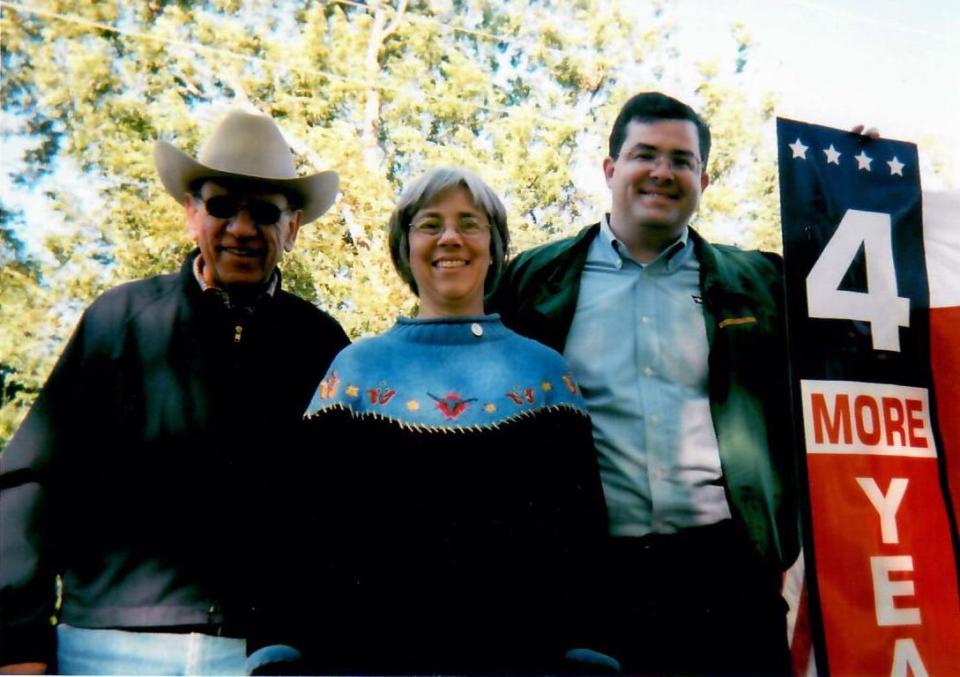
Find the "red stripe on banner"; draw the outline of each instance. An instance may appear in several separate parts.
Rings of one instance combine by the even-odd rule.
[[[931,345],[931,362],[937,399],[937,410],[948,482],[955,519],[960,520],[960,307],[932,308],[930,315]]]
[[[807,455],[822,620],[832,675],[960,675],[960,612],[951,539],[942,537],[949,529],[942,499],[937,458],[863,454],[819,454]]]

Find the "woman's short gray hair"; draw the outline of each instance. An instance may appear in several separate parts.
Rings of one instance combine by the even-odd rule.
[[[505,208],[497,195],[479,176],[463,167],[439,167],[429,171],[407,187],[400,197],[388,223],[388,239],[391,258],[398,273],[414,293],[419,294],[412,272],[409,257],[409,229],[413,218],[419,211],[433,202],[447,190],[460,186],[468,192],[476,206],[484,211],[491,225],[491,243],[490,247],[491,265],[484,284],[485,293],[489,293],[494,289],[503,269],[509,242],[509,235]]]

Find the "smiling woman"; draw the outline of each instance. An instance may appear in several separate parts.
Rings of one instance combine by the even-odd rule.
[[[458,167],[431,171],[406,189],[389,221],[389,248],[399,274],[421,298],[419,318],[401,318],[386,334],[360,341],[340,353],[312,400],[303,428],[302,454],[317,464],[304,480],[303,495],[312,497],[302,512],[308,520],[303,561],[316,581],[314,600],[297,599],[299,612],[275,615],[295,624],[286,635],[308,658],[301,672],[368,674],[552,673],[570,668],[565,651],[591,645],[583,619],[595,618],[587,607],[597,595],[587,588],[597,580],[590,561],[605,533],[605,510],[590,427],[577,386],[560,354],[505,328],[497,315],[483,315],[483,294],[497,282],[509,236],[503,203],[479,177]],[[277,620],[264,621],[275,639]],[[326,546],[322,559],[315,555],[319,541]],[[343,443],[332,451],[330,439]]]
[[[509,241],[505,209],[497,196],[479,177],[464,168],[436,168],[412,184],[401,197],[388,223],[390,254],[398,273],[420,299],[420,318],[483,313],[483,294],[490,292],[499,278]]]
[[[420,299],[420,318],[480,314],[483,310],[484,282],[492,262],[490,252],[490,224],[485,214],[475,206],[469,193],[461,186],[448,189],[416,214],[410,228],[409,240],[411,273],[416,281]]]

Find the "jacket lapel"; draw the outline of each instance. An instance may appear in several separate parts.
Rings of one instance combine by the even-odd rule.
[[[590,244],[600,230],[599,223],[583,229],[574,237],[569,246],[555,256],[550,265],[551,269],[544,282],[534,297],[531,309],[538,321],[544,323],[537,332],[541,336],[541,340],[562,353],[577,304],[582,274]]]
[[[739,271],[731,268],[715,247],[705,240],[693,228],[689,228],[690,235],[694,240],[695,250],[700,266],[700,284],[708,343],[712,350],[715,345],[716,334],[721,327],[731,324],[747,321],[752,317],[747,311],[755,304],[755,299],[745,290],[742,276]]]

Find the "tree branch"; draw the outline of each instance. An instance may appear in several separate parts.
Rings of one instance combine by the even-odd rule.
[[[391,35],[396,32],[407,6],[408,0],[400,0],[395,11],[395,15],[393,18],[384,30],[381,36],[380,45],[382,46]]]

